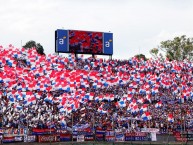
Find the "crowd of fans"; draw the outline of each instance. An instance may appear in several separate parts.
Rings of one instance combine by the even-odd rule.
[[[191,128],[193,112],[193,64],[188,61],[172,61],[155,59],[150,59],[146,61],[134,57],[127,60],[107,60],[89,57],[85,59],[81,56],[76,58],[72,53],[67,57],[56,55],[38,55],[35,48],[19,50],[10,45],[9,48],[0,47],[0,91],[1,127],[14,127],[14,128],[26,126],[33,128],[70,128],[73,126],[78,126],[97,127],[105,129],[112,128],[116,129],[123,128],[135,130],[139,130],[147,127],[163,129],[175,129],[179,127]]]
[[[91,32],[83,31],[73,30],[69,30],[69,51],[73,53],[88,53],[93,54],[91,53],[98,54],[102,54],[103,52],[103,51],[102,47],[103,49],[102,34],[103,36],[102,32]]]

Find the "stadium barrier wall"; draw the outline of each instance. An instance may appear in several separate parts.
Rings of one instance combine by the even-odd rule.
[[[6,143],[10,143],[17,142],[15,143],[21,142],[19,143],[26,142],[40,142],[38,143],[45,142],[71,142],[73,136],[73,143],[77,143],[77,137],[79,138],[78,142],[84,142],[84,143],[92,141],[93,142],[111,142],[116,143],[123,142],[121,143],[128,142],[139,142],[137,141],[149,142],[151,141],[151,137],[149,133],[145,132],[128,132],[124,133],[120,131],[115,131],[117,132],[110,130],[103,131],[105,130],[97,130],[93,132],[79,131],[73,132],[73,135],[70,133],[63,130],[59,130],[55,131],[54,129],[32,129],[32,133],[31,131],[29,135],[25,130],[26,129],[11,129],[9,128],[5,130],[0,132],[1,136],[1,142]],[[166,143],[175,142],[185,143],[193,141],[193,133],[189,132],[181,134],[181,132],[176,131],[174,132],[170,132],[170,134],[157,134],[157,141]]]

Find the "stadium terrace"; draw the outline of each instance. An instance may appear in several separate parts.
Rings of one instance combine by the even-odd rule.
[[[76,57],[70,53],[68,57],[64,57],[57,55],[39,55],[35,48],[27,49],[19,49],[9,46],[9,48],[0,47],[0,84],[1,116],[1,126],[4,130],[2,134],[6,136],[6,134],[11,134],[10,129],[26,129],[25,133],[29,134],[54,133],[58,130],[62,130],[71,133],[72,131],[84,131],[93,132],[118,129],[123,129],[129,132],[140,132],[142,128],[156,128],[161,133],[172,131],[185,131],[193,129],[192,123],[193,111],[193,63],[186,61],[172,61],[155,59],[150,59],[146,61],[138,59],[134,57],[127,60],[107,60],[90,57],[86,59],[83,57]]]

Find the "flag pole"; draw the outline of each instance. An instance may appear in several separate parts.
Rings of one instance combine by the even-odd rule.
[[[51,108],[52,109],[50,104],[50,145],[51,145],[51,127],[52,121],[51,117],[53,117],[51,115],[53,114],[51,114],[52,112]]]
[[[114,145],[115,139],[115,134],[114,121],[114,115],[113,113],[112,120],[112,127],[114,134],[113,145]]]
[[[72,145],[73,143],[73,111],[71,115],[72,119]]]
[[[27,117],[26,116],[27,121],[26,119],[27,123],[27,132],[26,130],[27,136],[27,143],[28,141],[28,136],[29,124]],[[30,106],[27,106],[28,111],[27,109],[26,111],[28,115],[29,107]]]
[[[2,139],[2,145],[3,143],[5,131],[4,124],[4,117],[3,104],[2,107],[2,118],[3,116],[2,123],[3,134]],[[7,91],[5,91],[6,93],[6,99],[7,97]],[[3,103],[3,100],[2,101]]]
[[[2,139],[1,143],[3,144],[4,134],[4,127],[3,126],[4,122],[4,118],[3,105],[1,103],[2,116],[2,131],[3,129]],[[2,99],[1,101],[3,102]]]
[[[182,129],[183,125],[182,124],[182,97],[180,103],[180,108],[181,112],[180,110],[181,120],[181,136],[183,131]]]
[[[93,131],[94,137],[94,141],[96,141],[95,138],[96,138],[95,133],[96,135],[95,128],[95,110],[93,109],[94,110],[93,115]]]
[[[184,134],[186,131],[186,113],[184,116]]]

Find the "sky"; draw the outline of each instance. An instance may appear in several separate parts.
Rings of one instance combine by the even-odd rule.
[[[188,37],[193,37],[193,0],[0,0],[0,45],[7,48],[9,44],[11,44],[18,48],[25,44],[28,40],[33,40],[42,45],[46,54],[53,54],[55,50],[55,39],[54,34],[55,30],[60,29],[87,30],[85,31],[113,32],[113,41],[114,51],[113,58],[120,59],[127,59],[137,54],[141,53],[151,58],[149,51],[153,48],[157,48],[161,41],[172,39],[177,36],[185,35]]]

